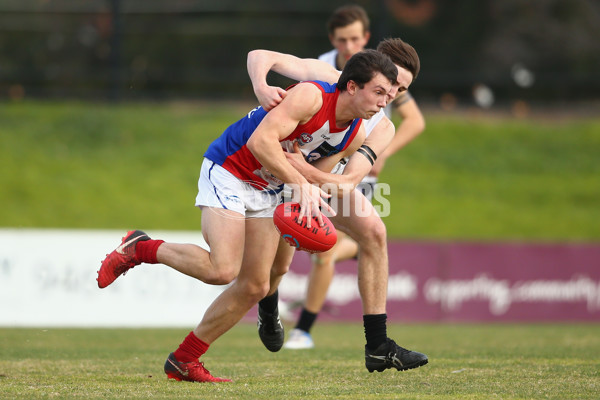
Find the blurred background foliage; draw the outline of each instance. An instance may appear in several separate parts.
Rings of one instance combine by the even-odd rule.
[[[330,49],[325,23],[332,10],[348,1],[296,0],[211,1],[203,0],[1,0],[0,7],[0,95],[14,99],[29,97],[60,97],[102,99],[238,98],[253,99],[245,65],[247,52],[257,47],[292,53],[302,57],[314,57]],[[600,98],[600,2],[593,0],[482,0],[449,1],[434,0],[357,0],[370,14],[372,25],[371,48],[384,37],[401,37],[418,49],[422,62],[422,73],[411,89],[417,99],[450,108],[457,104],[477,104],[487,108],[493,103],[518,105],[524,102],[586,102]]]

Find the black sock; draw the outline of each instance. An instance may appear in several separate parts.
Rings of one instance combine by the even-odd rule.
[[[387,337],[387,329],[386,324],[387,318],[387,314],[378,314],[376,315],[363,315],[364,328],[367,345],[366,343],[368,349],[373,350],[377,349],[380,345],[386,341]]]
[[[270,314],[274,313],[278,305],[278,290],[276,290],[273,294],[266,297],[259,301],[259,305],[263,311],[268,313]]]
[[[313,313],[308,311],[304,308],[303,307],[300,317],[296,326],[295,329],[299,329],[304,331],[306,332],[310,332],[310,330],[316,319],[318,314]]]

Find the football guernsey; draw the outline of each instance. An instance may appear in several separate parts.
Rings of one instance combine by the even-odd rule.
[[[358,118],[352,121],[350,125],[344,128],[337,128],[335,111],[338,98],[340,93],[335,84],[331,84],[320,81],[309,81],[321,90],[323,101],[321,109],[305,124],[298,125],[290,135],[280,141],[283,151],[293,151],[293,142],[298,142],[301,151],[307,162],[313,162],[321,158],[336,154],[346,149],[355,137],[359,129],[362,120]],[[246,116],[228,127],[221,136],[210,145],[204,157],[223,167],[239,179],[249,182],[257,189],[280,190],[283,183],[269,172],[254,156],[246,146],[247,141],[263,119],[268,113],[261,107],[257,107],[249,112]]]

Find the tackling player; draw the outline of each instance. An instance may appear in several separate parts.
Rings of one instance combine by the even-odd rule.
[[[365,347],[365,363],[369,371],[393,368],[400,370],[415,368],[426,364],[428,360],[424,354],[408,350],[399,346],[387,336],[387,322],[386,307],[388,268],[386,227],[372,205],[360,191],[355,190],[347,194],[348,201],[337,202],[339,206],[348,204],[347,209],[340,210],[330,219],[338,229],[347,233],[359,245],[358,266],[359,286],[363,307],[363,318],[367,343]],[[330,156],[318,165],[306,163],[303,158],[288,153],[288,159],[309,181],[320,184],[331,183],[338,185],[356,185],[370,172],[377,157],[383,153],[395,135],[394,127],[389,118],[379,114],[371,119],[375,124],[361,149],[350,157],[341,175],[329,173],[342,157]],[[293,79],[300,80],[318,78],[334,80],[339,72],[329,65],[318,60],[302,59],[289,55],[263,50],[256,50],[249,53],[248,68],[255,92],[261,104],[271,107],[287,95],[284,90],[266,84],[267,71],[272,70]],[[273,267],[269,295],[259,302],[259,334],[266,347],[273,352],[279,350],[283,344],[284,333],[279,320],[277,305],[277,288],[282,277],[287,271],[293,257],[293,249],[281,240],[275,263]],[[405,92],[418,74],[420,67],[418,56],[412,47],[399,39],[387,39],[378,44],[378,51],[388,55],[397,66],[398,74],[395,89],[390,94],[390,101],[399,93]]]
[[[287,349],[306,349],[315,347],[310,331],[324,304],[335,272],[335,263],[341,261],[357,257],[359,248],[357,241],[339,231],[338,242],[331,250],[311,255],[311,266],[304,303],[297,322],[284,345]],[[383,118],[383,124],[391,123],[392,107],[403,118],[388,146],[379,153],[369,172],[360,182],[359,187],[368,199],[372,200],[377,182],[377,178],[385,163],[386,159],[410,142],[424,130],[425,122],[417,104],[408,91],[400,91],[394,102],[390,101],[384,110],[369,120],[364,122],[367,136]],[[364,49],[370,38],[370,22],[366,11],[359,5],[348,5],[335,9],[327,23],[328,37],[334,49],[321,55],[317,58],[332,66],[337,70],[342,70],[348,59],[356,53]],[[285,92],[282,91],[272,98],[263,98],[261,104],[272,108]],[[347,160],[342,160],[334,172],[341,173]],[[322,74],[319,79],[335,81],[336,77]],[[258,94],[262,97],[272,95],[268,92]]]

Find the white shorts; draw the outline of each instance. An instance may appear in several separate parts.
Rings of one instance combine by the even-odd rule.
[[[367,175],[363,179],[357,186],[357,189],[362,192],[367,199],[372,202],[373,200],[375,190],[377,186],[377,177]]]
[[[210,207],[231,210],[239,213],[245,217],[252,218],[269,218],[273,216],[274,209],[280,202],[280,194],[256,189],[248,183],[241,180],[219,165],[205,158],[203,161],[198,182],[198,194],[196,198],[196,206],[201,207]]]

